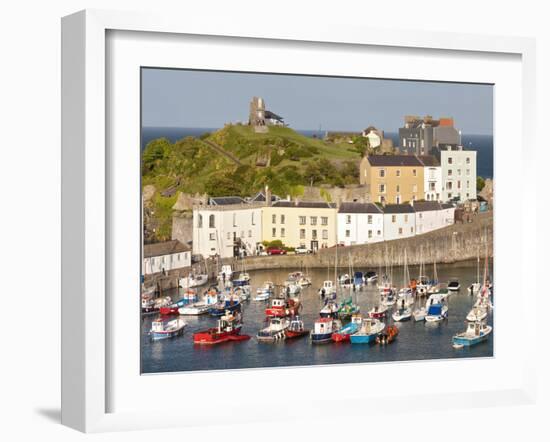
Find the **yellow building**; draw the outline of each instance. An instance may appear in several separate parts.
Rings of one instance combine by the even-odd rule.
[[[399,204],[417,200],[424,199],[424,165],[420,159],[414,155],[370,155],[363,158],[360,164],[360,183],[366,186],[366,190],[371,202],[376,202],[392,204]]]
[[[262,240],[267,241],[281,240],[286,247],[296,247],[303,246],[313,251],[322,248],[334,246],[337,240],[337,228],[336,224],[337,212],[336,203],[319,202],[278,201],[269,206],[265,206],[262,210]]]

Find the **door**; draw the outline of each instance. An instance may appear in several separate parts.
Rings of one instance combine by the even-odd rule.
[[[316,252],[318,249],[318,241],[311,241],[311,250],[312,252]]]

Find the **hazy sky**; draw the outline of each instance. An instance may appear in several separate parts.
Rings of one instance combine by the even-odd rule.
[[[454,117],[456,126],[466,134],[493,134],[493,86],[487,85],[323,77],[154,69],[147,68],[142,71],[142,122],[144,126],[221,128],[225,122],[248,121],[249,100],[254,96],[263,97],[269,110],[284,117],[286,123],[296,129],[316,129],[359,131],[371,125],[388,132],[396,132],[403,124],[403,116],[409,114]]]

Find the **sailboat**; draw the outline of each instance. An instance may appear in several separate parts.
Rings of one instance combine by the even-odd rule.
[[[398,309],[392,314],[392,318],[397,322],[403,321],[410,320],[412,316],[412,310],[410,305],[412,298],[412,291],[407,285],[410,278],[407,263],[407,251],[405,248],[404,255],[403,284],[403,288],[399,294]]]
[[[338,310],[338,317],[343,320],[351,318],[353,314],[354,315],[360,312],[360,307],[356,304],[358,303],[353,301],[354,285],[350,283],[349,288],[349,297],[342,301]],[[351,260],[351,254],[349,254],[348,257],[349,273],[352,274],[353,272]]]
[[[477,296],[479,293],[481,288],[480,277],[480,271],[479,267],[480,263],[480,257],[478,252],[477,259],[477,282],[472,283],[468,288],[468,294],[472,296]]]

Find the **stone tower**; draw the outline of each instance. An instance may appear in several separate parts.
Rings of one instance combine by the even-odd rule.
[[[262,97],[254,97],[250,103],[249,125],[253,126],[257,132],[267,131],[265,117],[265,103]]]

